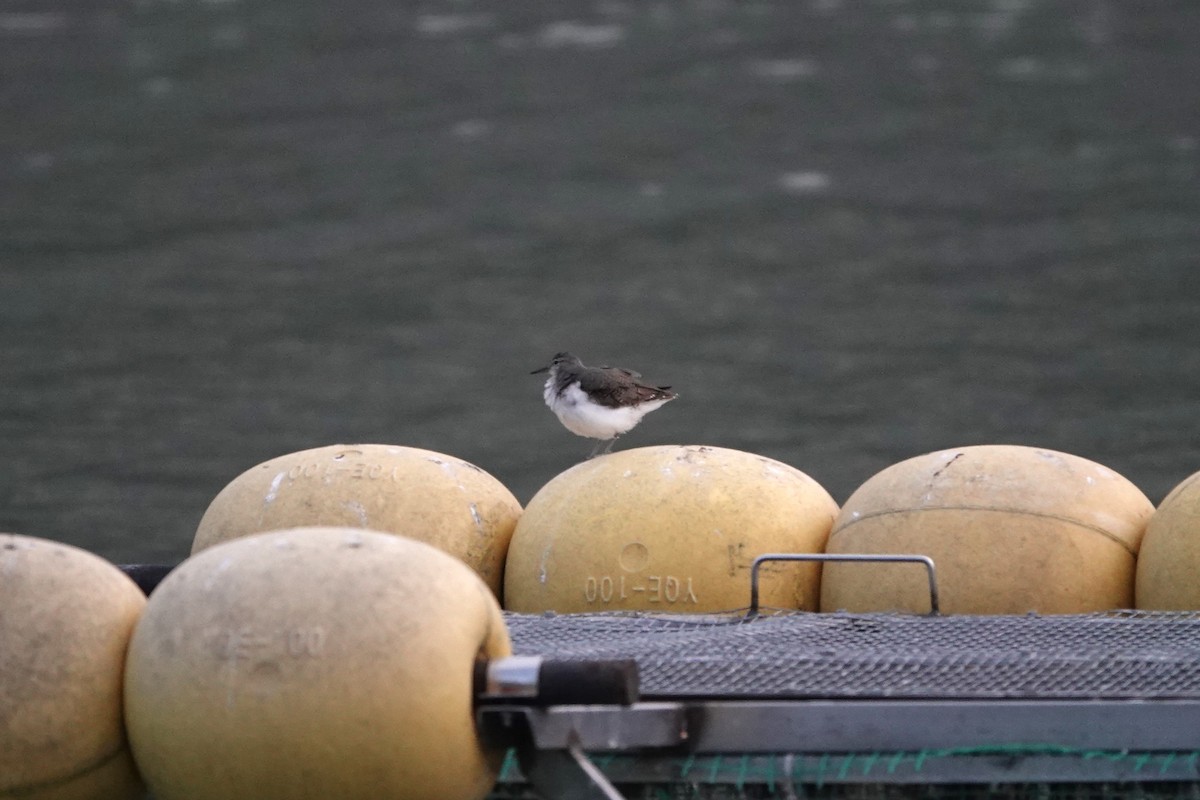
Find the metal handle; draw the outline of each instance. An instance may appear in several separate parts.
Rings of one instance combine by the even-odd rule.
[[[849,562],[920,563],[925,566],[928,576],[930,603],[930,615],[939,615],[939,600],[935,564],[931,558],[923,555],[905,554],[806,554],[764,554],[755,558],[751,568],[751,597],[747,617],[757,616],[759,612],[759,574],[761,564],[770,561],[796,561]]]

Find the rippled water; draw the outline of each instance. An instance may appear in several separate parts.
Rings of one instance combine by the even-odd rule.
[[[340,441],[403,443],[459,455],[490,471],[523,499],[589,451],[541,406],[540,380],[527,374],[558,350],[635,368],[682,393],[617,446],[686,441],[746,449],[792,463],[824,484],[839,501],[881,467],[934,448],[992,442],[1030,443],[1091,457],[1125,474],[1155,500],[1199,467],[1200,305],[1200,4],[1191,3],[864,0],[497,3],[257,0],[50,1],[0,10],[0,529],[64,539],[119,561],[179,560],[209,499],[240,471],[280,453]]]

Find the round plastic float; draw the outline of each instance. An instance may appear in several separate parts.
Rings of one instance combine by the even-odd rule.
[[[1169,493],[1151,517],[1142,544],[1137,567],[1135,590],[1136,608],[1152,610],[1200,610],[1200,471],[1182,482]]]
[[[909,553],[929,556],[936,562],[943,613],[981,614],[1072,613],[1132,607],[1135,561],[1152,504],[1131,482],[1101,465],[1073,455],[1033,447],[992,445],[949,449],[912,458],[885,469],[864,483],[844,504],[827,545],[828,553]],[[929,595],[925,572],[919,565],[829,564],[825,565],[821,602],[822,611],[929,611]]]
[[[110,563],[81,549],[44,539],[0,533],[0,798],[30,800],[117,800],[142,797],[143,789],[130,755],[122,719],[122,687],[127,645],[146,600],[135,584]]]
[[[506,608],[520,612],[585,612],[627,610],[695,613],[727,611],[749,605],[751,563],[763,553],[821,553],[838,507],[821,485],[797,469],[765,457],[725,448],[671,445],[627,450],[586,461],[555,477],[536,494],[519,521],[510,546],[505,585]],[[766,607],[816,610],[819,591],[819,564],[790,562],[765,564],[761,573],[760,602]]]
[[[509,638],[495,598],[474,572],[439,549],[398,536],[346,528],[310,528],[264,533],[209,548],[178,566],[154,591],[130,645],[126,685],[126,718],[135,757],[157,800],[354,800],[443,798],[453,800],[483,797],[491,788],[503,753],[485,749],[477,739],[472,712],[475,660],[510,655]]]
[[[345,526],[394,533],[431,544],[469,564],[499,597],[508,544],[522,508],[517,500],[498,480],[474,465],[454,457],[417,448],[371,444],[323,447],[284,455],[254,467],[234,479],[213,500],[201,520],[193,542],[193,553],[231,539],[270,530],[307,526]]]

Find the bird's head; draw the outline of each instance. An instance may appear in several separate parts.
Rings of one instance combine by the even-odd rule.
[[[552,359],[550,365],[534,370],[529,374],[539,374],[566,365],[581,365],[580,360],[568,352],[564,351],[556,354]]]

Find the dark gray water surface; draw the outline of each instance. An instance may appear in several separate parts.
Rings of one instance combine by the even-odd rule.
[[[420,445],[476,462],[525,500],[591,447],[562,429],[541,403],[539,378],[526,374],[559,350],[635,368],[683,395],[620,442],[622,448],[676,441],[744,448],[805,470],[842,501],[866,478],[898,460],[941,447],[1000,442],[1040,445],[1095,459],[1126,475],[1155,500],[1200,466],[1200,2],[952,0],[558,0],[551,2],[240,0],[16,0],[0,13],[0,529],[62,539],[119,561],[179,560],[211,496],[245,468],[284,452],[343,441]]]

